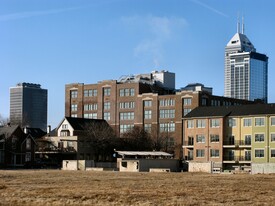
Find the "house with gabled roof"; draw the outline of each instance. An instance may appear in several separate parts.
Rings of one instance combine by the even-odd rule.
[[[220,166],[222,170],[230,170],[251,168],[252,163],[258,164],[259,163],[267,164],[271,163],[275,163],[275,104],[254,104],[252,105],[226,106],[216,107],[198,107],[192,111],[183,118],[184,132],[184,143],[183,145],[185,160],[193,162],[213,162]]]
[[[47,134],[43,137],[37,140],[39,146],[38,147],[36,153],[37,156],[43,158],[50,158],[59,164],[61,164],[62,160],[86,160],[97,159],[100,158],[95,156],[101,151],[96,151],[96,144],[98,144],[98,139],[113,135],[112,134],[112,130],[108,123],[105,120],[93,119],[77,118],[69,117],[65,117],[55,129]]]
[[[34,139],[31,134],[25,134],[21,127],[17,125],[9,125],[4,127],[0,127],[0,167],[23,167],[26,163],[30,163],[34,162],[35,156],[34,157],[35,151],[36,143]]]

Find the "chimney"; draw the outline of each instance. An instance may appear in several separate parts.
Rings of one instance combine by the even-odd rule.
[[[47,133],[49,134],[51,131],[51,126],[49,124],[47,128]]]
[[[24,127],[24,133],[27,134],[28,132],[28,131],[27,127]]]

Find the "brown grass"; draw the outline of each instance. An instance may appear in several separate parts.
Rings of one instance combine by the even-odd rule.
[[[213,175],[198,173],[131,173],[109,172],[79,171],[41,170],[2,170],[0,173],[0,205],[154,205],[158,206],[165,205],[275,205],[275,175],[247,175],[242,174],[226,175],[217,174]]]

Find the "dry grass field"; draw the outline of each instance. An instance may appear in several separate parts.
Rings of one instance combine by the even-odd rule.
[[[192,173],[130,173],[108,172],[80,171],[40,170],[0,170],[0,205],[104,205],[206,205],[275,205],[275,175],[251,175],[237,174],[231,175]]]

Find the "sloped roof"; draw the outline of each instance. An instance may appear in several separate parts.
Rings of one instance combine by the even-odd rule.
[[[193,110],[184,117],[185,118],[198,117],[217,117],[234,116],[238,116],[259,115],[275,115],[275,104],[250,104],[248,105],[229,106],[225,106],[213,107],[215,106],[209,107],[198,107]]]
[[[27,128],[27,133],[29,134],[34,138],[39,138],[45,135],[47,133],[45,132],[39,128]]]
[[[102,124],[102,125],[104,124],[108,126],[109,126],[107,122],[105,120],[99,119],[93,119],[79,118],[69,117],[65,117],[72,127],[76,130],[85,130],[87,125],[92,124]]]
[[[19,126],[17,125],[12,125],[10,126],[0,127],[0,136],[3,135],[7,136],[7,137],[14,133],[15,131]]]
[[[228,47],[239,47],[244,48],[245,51],[256,51],[256,50],[251,42],[245,34],[240,33],[236,33],[231,39],[228,43],[227,46]]]

